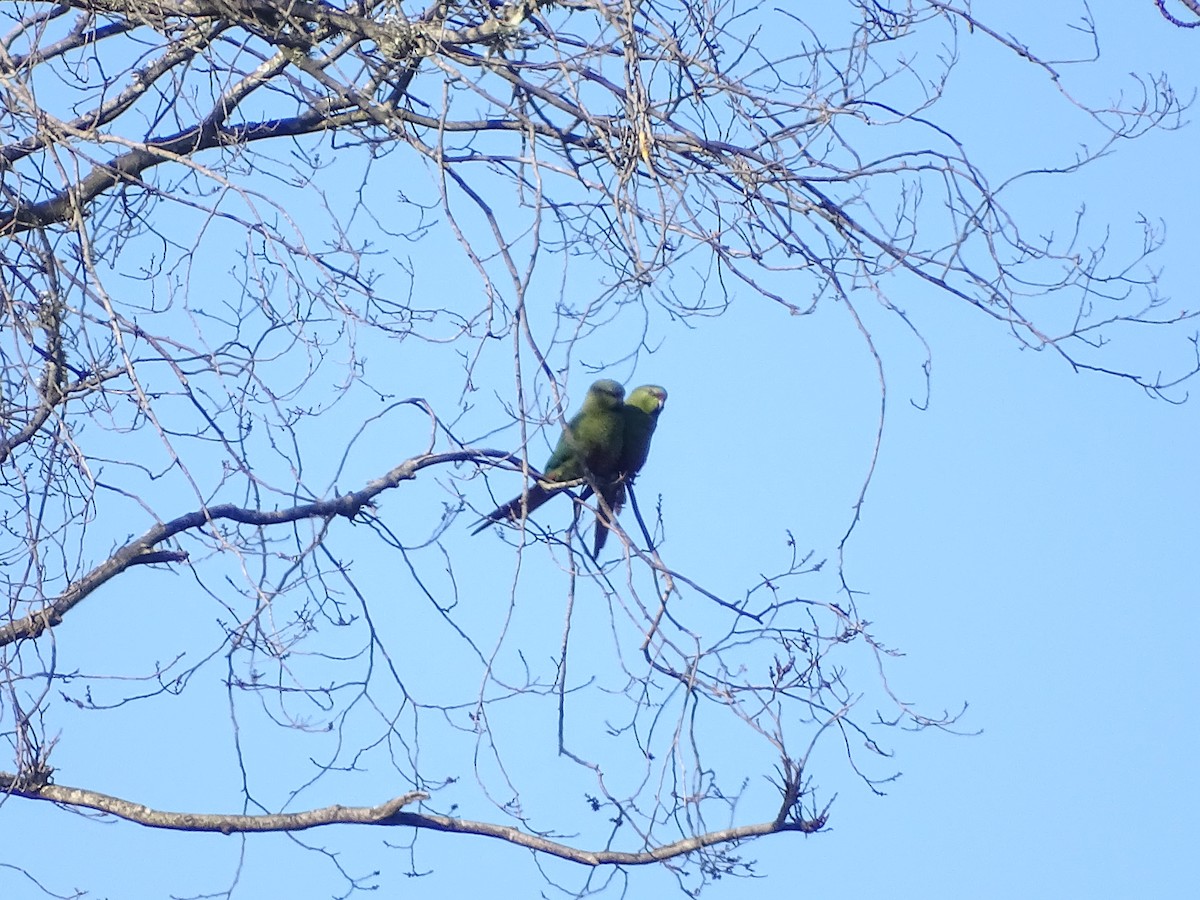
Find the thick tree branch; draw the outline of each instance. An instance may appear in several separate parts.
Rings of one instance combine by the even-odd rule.
[[[527,132],[531,130],[566,144],[595,150],[599,145],[595,138],[558,131],[545,126],[531,127],[528,123],[500,119],[441,122],[436,118],[393,107],[358,105],[352,97],[345,97],[342,104],[352,108],[339,115],[335,108],[324,108],[297,116],[228,126],[208,122],[170,136],[151,140],[94,168],[74,185],[40,202],[13,207],[0,216],[0,236],[12,237],[23,232],[70,220],[75,209],[84,210],[100,195],[120,184],[141,184],[144,172],[164,163],[181,161],[207,150],[242,146],[265,140],[302,136],[372,122],[376,124],[410,124],[453,132],[471,133],[489,131]],[[28,149],[29,141],[13,146],[12,154]]]
[[[428,795],[417,790],[372,807],[345,807],[337,805],[295,813],[254,815],[187,813],[157,810],[126,800],[90,790],[33,781],[8,773],[0,773],[0,791],[19,797],[42,800],[100,811],[149,827],[184,831],[217,832],[226,834],[282,831],[293,832],[329,824],[391,824],[398,812],[405,806],[428,799]]]
[[[430,814],[403,812],[404,807],[429,799],[425,792],[411,792],[373,807],[348,807],[337,805],[295,813],[253,815],[185,813],[161,811],[95,791],[47,783],[48,773],[34,780],[0,772],[0,791],[19,797],[42,800],[100,811],[149,827],[177,830],[224,833],[291,832],[331,824],[352,824],[398,826],[491,837],[584,865],[649,865],[716,845],[784,832],[815,833],[823,828],[828,818],[824,812],[811,819],[786,819],[782,816],[773,821],[716,830],[638,852],[580,849],[504,825]]]
[[[156,545],[189,530],[202,528],[220,520],[255,526],[283,525],[305,519],[331,519],[338,516],[353,518],[382,492],[414,478],[419,471],[430,466],[456,462],[511,458],[507,452],[488,450],[465,450],[412,457],[357,491],[334,498],[277,510],[258,510],[227,504],[203,508],[150,528],[143,535],[124,545],[103,562],[72,584],[50,604],[0,628],[0,647],[23,638],[35,638],[48,628],[58,625],[69,611],[106,582],[133,566],[166,559],[158,555],[148,560],[147,554],[163,553],[154,549]],[[172,559],[187,558],[185,554]]]
[[[815,833],[824,827],[828,817],[822,814],[811,820],[772,821],[728,828],[705,833],[639,852],[625,852],[610,850],[589,851],[563,844],[507,826],[441,816],[400,812],[386,823],[458,833],[494,837],[569,861],[591,866],[608,865],[645,865],[659,862],[719,844],[735,842],[755,837],[787,832]]]
[[[1191,28],[1200,27],[1200,21],[1185,21],[1180,19],[1167,10],[1165,4],[1165,0],[1156,0],[1156,5],[1163,16],[1171,23],[1181,28]],[[1180,2],[1190,10],[1195,15],[1200,16],[1200,0],[1180,0]]]

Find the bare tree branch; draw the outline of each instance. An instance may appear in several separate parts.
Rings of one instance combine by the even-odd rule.
[[[1196,21],[1185,21],[1180,19],[1170,12],[1166,7],[1166,0],[1155,0],[1157,6],[1161,14],[1170,22],[1180,28],[1191,28],[1200,27],[1200,0],[1177,0],[1181,3],[1191,12],[1198,17]]]
[[[194,832],[238,833],[295,832],[327,825],[349,824],[393,826],[490,837],[587,866],[614,865],[644,865],[661,862],[719,844],[729,844],[756,837],[793,831],[812,834],[822,829],[828,819],[824,813],[811,820],[773,821],[718,830],[637,853],[580,849],[508,826],[438,815],[404,812],[405,807],[430,799],[426,793],[412,792],[372,807],[333,806],[301,812],[257,815],[184,813],[161,811],[94,791],[49,783],[33,784],[16,775],[0,772],[0,791],[15,796],[95,810],[149,827]]]
[[[0,628],[0,647],[24,638],[37,638],[44,630],[61,624],[65,615],[97,589],[132,566],[160,562],[186,561],[187,554],[175,551],[155,551],[153,547],[186,531],[210,527],[213,523],[224,520],[248,525],[265,526],[283,525],[305,519],[354,518],[381,493],[415,477],[418,472],[427,467],[455,462],[474,461],[491,458],[506,459],[511,455],[502,451],[472,450],[448,453],[428,454],[407,460],[361,489],[327,501],[317,501],[285,509],[261,510],[224,504],[191,512],[155,526],[122,547],[66,590],[50,604]]]

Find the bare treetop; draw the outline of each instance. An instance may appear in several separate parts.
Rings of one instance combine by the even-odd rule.
[[[807,767],[820,739],[836,735],[852,773],[873,788],[893,776],[861,764],[888,755],[876,736],[894,726],[952,728],[956,713],[927,716],[896,695],[883,673],[894,651],[873,635],[838,556],[832,592],[800,590],[825,562],[788,535],[785,558],[745,565],[737,595],[712,589],[659,553],[667,516],[632,497],[616,566],[587,554],[576,532],[531,520],[508,533],[519,561],[537,543],[558,576],[549,623],[517,569],[483,612],[459,591],[479,575],[459,513],[490,508],[482,475],[534,481],[539,427],[556,437],[589,378],[569,371],[630,365],[645,353],[650,321],[695,323],[740,302],[765,302],[800,317],[835,302],[848,312],[872,357],[881,403],[869,470],[849,503],[856,523],[880,447],[888,379],[876,329],[891,326],[925,346],[919,321],[948,302],[969,308],[1023,345],[1175,401],[1200,362],[1146,371],[1107,346],[1113,335],[1195,318],[1159,295],[1149,260],[1163,238],[1147,219],[1142,247],[1123,258],[1074,234],[1059,236],[1011,211],[1007,198],[1031,179],[1077,170],[1151,130],[1176,128],[1185,107],[1161,74],[1133,79],[1134,95],[1100,108],[1073,96],[1070,70],[1100,52],[1089,18],[1082,21],[1078,58],[1053,59],[961,6],[937,2],[764,5],[732,2],[279,2],[275,0],[14,0],[0,9],[0,212],[3,381],[0,385],[0,549],[9,604],[0,631],[4,684],[1,724],[13,758],[0,791],[113,815],[154,827],[216,832],[296,831],[344,822],[487,835],[591,867],[698,859],[700,881],[748,870],[733,848],[750,836],[823,830],[830,812]],[[240,773],[288,771],[286,789],[259,797],[249,774],[236,813],[169,812],[54,779],[60,714],[204,697],[219,680]],[[984,42],[1036,76],[1095,139],[1074,158],[1012,172],[990,173],[940,113],[967,41]],[[56,659],[57,642],[86,601],[99,605],[137,570],[160,592],[195,597],[213,631],[185,630],[145,657]],[[558,822],[536,799],[554,765],[592,808]],[[367,770],[391,779],[370,804],[306,800]],[[497,451],[460,424],[482,396],[496,407],[488,428],[516,422]],[[855,653],[881,675],[871,686],[887,714],[857,710],[863,691],[846,673]],[[719,772],[707,761],[733,729],[747,749]],[[737,803],[747,784],[770,784],[771,802],[744,816]],[[467,778],[470,810],[438,794]],[[552,748],[525,739],[530,720],[546,727]]]

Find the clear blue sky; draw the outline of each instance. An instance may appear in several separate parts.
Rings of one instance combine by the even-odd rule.
[[[724,879],[706,888],[705,897],[1182,897],[1195,891],[1193,858],[1200,831],[1200,775],[1194,762],[1200,681],[1195,642],[1200,625],[1198,406],[1155,401],[1127,382],[1074,372],[1055,355],[1024,350],[990,319],[909,286],[891,298],[911,316],[932,349],[932,391],[926,411],[921,345],[890,328],[881,332],[889,383],[888,421],[877,471],[844,565],[874,635],[905,654],[888,665],[892,690],[930,714],[970,704],[956,734],[885,732],[894,759],[870,761],[870,775],[904,774],[875,797],[847,768],[834,742],[821,748],[813,774],[823,800],[836,793],[828,831],[812,837],[774,836],[740,848],[767,880]],[[629,384],[661,382],[671,394],[639,492],[643,506],[662,496],[667,562],[706,585],[735,593],[784,562],[789,529],[800,546],[832,560],[868,464],[879,390],[850,318],[831,303],[810,318],[751,301],[687,330],[655,319],[639,364],[605,371]],[[221,891],[237,878],[233,897],[326,897],[339,888],[330,862],[282,836],[191,836],[97,822],[42,804],[9,802],[0,807],[0,844],[55,892],[136,900]],[[173,704],[133,705],[103,716],[60,712],[59,780],[166,809],[238,812],[239,777],[219,667],[200,670],[211,685],[180,722]],[[1108,226],[1118,255],[1140,242],[1139,213],[1166,222],[1160,293],[1197,308],[1192,243],[1200,188],[1194,123],[1132,143],[1076,176],[1039,180],[1016,208],[1031,233],[1070,231],[1075,210],[1085,203],[1097,234]],[[300,843],[329,847],[357,875],[380,869],[387,897],[558,896],[540,872],[582,891],[586,872],[495,841],[427,834],[416,837],[418,879],[405,879],[407,833],[342,827],[297,835]],[[1084,132],[1071,110],[1041,78],[1000,57],[977,35],[964,39],[963,61],[941,114],[996,181],[1032,162],[1067,164]],[[171,656],[179,635],[211,629],[216,609],[183,578],[133,571],[87,603],[56,638],[61,667],[104,672],[113,653],[140,670]],[[445,541],[456,567],[458,599],[480,634],[498,635],[509,609],[543,673],[563,617],[565,576],[547,552],[528,551],[519,566],[511,548],[491,533],[469,542],[462,517]],[[1127,73],[1165,70],[1185,97],[1196,87],[1200,35],[1168,27],[1149,4],[1094,3],[1104,55],[1093,67],[1068,67],[1067,85],[1095,102],[1131,86]],[[355,569],[379,628],[402,663],[419,659],[421,688],[470,680],[428,637],[442,626],[407,580],[407,562],[372,545]],[[393,415],[356,445],[337,480],[343,491],[422,450],[427,426],[416,414]],[[427,479],[384,497],[379,515],[409,545],[429,539],[443,503],[454,503],[448,480]],[[437,376],[435,351],[410,344],[373,381],[395,397],[422,396],[451,410],[461,384]],[[407,789],[374,755],[365,767],[380,779],[328,779],[289,808],[376,803]],[[268,806],[284,802],[296,770],[272,770],[272,731],[244,724],[248,778]],[[1193,327],[1147,334],[1119,350],[1148,369],[1186,369]],[[508,422],[498,398],[512,395],[502,353],[489,363],[499,386],[473,394],[459,433],[483,434]],[[476,764],[493,790],[501,781],[485,757],[429,743],[422,767],[465,779]],[[1050,53],[1068,32],[1041,22],[1045,4],[1009,4],[1020,38]],[[449,293],[471,283],[459,256],[420,261],[453,269],[417,273],[416,289]],[[650,868],[628,872],[627,898],[667,897],[675,879]],[[553,723],[531,716],[524,737],[539,748],[528,761],[505,757],[520,777],[553,747]],[[578,791],[558,796],[555,768],[524,794],[532,809],[581,803]],[[466,818],[498,819],[466,783],[437,798]],[[852,663],[866,713],[880,703],[872,658],[862,653]],[[19,876],[0,867],[0,895],[39,896]],[[351,558],[363,535],[338,522],[333,551]],[[451,587],[431,557],[417,557],[421,573],[437,591]],[[835,600],[825,576],[799,585],[802,593]],[[569,381],[574,404],[593,375],[580,365]],[[758,778],[747,790],[747,811],[770,797]],[[581,739],[603,740],[598,721],[576,721]],[[484,484],[459,483],[479,508],[488,504]],[[734,766],[739,745],[715,746],[713,758]],[[491,476],[492,491],[507,494],[514,476]],[[363,404],[335,414],[362,420]],[[484,443],[505,447],[511,428]],[[602,600],[581,590],[580,606]]]

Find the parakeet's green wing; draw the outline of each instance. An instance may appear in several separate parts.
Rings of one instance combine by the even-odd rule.
[[[601,490],[601,494],[614,518],[625,503],[626,483],[631,482],[644,465],[648,457],[651,441],[660,415],[667,399],[666,389],[656,385],[643,385],[633,390],[622,408],[623,432],[621,456],[617,466],[618,478]],[[598,555],[604,544],[609,530],[602,517],[598,517],[594,541],[594,555]]]
[[[545,473],[547,480],[566,481],[584,477],[585,469],[596,477],[609,477],[616,472],[621,458],[624,430],[623,408],[624,388],[616,381],[604,379],[593,384],[589,390],[581,410],[572,418],[547,463]]]
[[[518,521],[564,489],[547,486],[554,483],[574,481],[589,473],[598,479],[614,478],[620,461],[625,424],[621,413],[624,389],[618,382],[603,378],[590,387],[580,410],[569,422],[545,467],[542,479],[522,494],[495,509],[481,521],[472,533],[476,534],[498,521]]]

